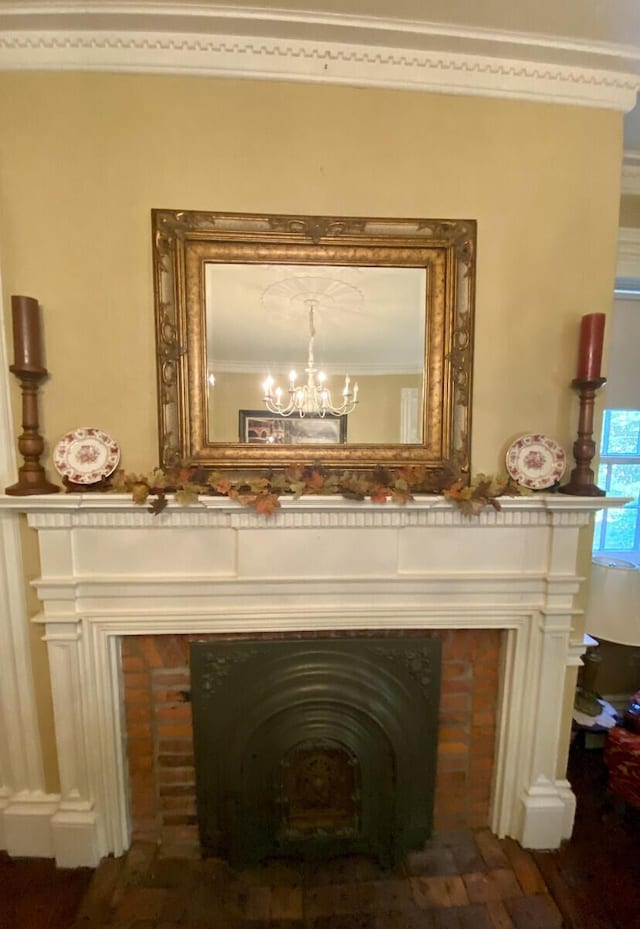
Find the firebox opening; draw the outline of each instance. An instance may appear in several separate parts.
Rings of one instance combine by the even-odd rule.
[[[206,854],[226,857],[239,867],[277,856],[313,858],[356,853],[372,854],[385,864],[400,860],[410,849],[422,846],[432,829],[440,686],[440,640],[431,636],[416,638],[380,638],[206,641],[190,643],[197,807],[201,846]]]

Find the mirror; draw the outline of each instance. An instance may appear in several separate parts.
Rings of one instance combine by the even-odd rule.
[[[369,444],[421,443],[425,320],[426,270],[421,268],[371,268],[354,266],[217,264],[208,261],[205,266],[205,299],[208,436],[210,442],[261,441],[260,434],[273,444],[332,436],[349,444]],[[341,405],[345,379],[358,386],[358,404],[351,415],[342,417],[340,436],[325,413],[324,423],[298,415],[270,417],[263,401],[263,384],[267,377],[288,390],[292,370],[295,384],[308,383],[308,346],[313,328],[313,358],[318,372],[311,381],[324,374],[334,407]],[[254,416],[255,430],[238,430],[239,416],[260,406],[266,414]],[[411,404],[403,420],[403,404]]]
[[[351,468],[414,465],[440,470],[468,473],[475,246],[475,222],[260,215],[153,210],[153,236],[161,466],[168,469],[184,465],[234,469],[283,467],[293,462]]]

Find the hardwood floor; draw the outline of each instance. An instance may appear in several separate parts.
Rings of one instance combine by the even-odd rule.
[[[569,769],[569,778],[576,793],[578,801],[572,840],[556,851],[533,854],[536,861],[569,929],[640,929],[640,810],[630,808],[613,798],[606,790],[606,772],[601,751],[585,749],[579,741],[572,748]]]
[[[578,798],[574,837],[558,851],[526,853],[510,840],[499,841],[485,830],[438,837],[392,873],[382,874],[367,860],[341,860],[314,867],[281,863],[236,875],[221,862],[161,859],[154,847],[133,849],[127,858],[104,860],[98,869],[58,870],[50,860],[12,859],[0,853],[0,929],[253,929],[480,929],[561,929],[634,929],[640,929],[640,811],[625,810],[608,795],[601,752],[573,746],[569,774]]]
[[[79,905],[89,886],[93,873],[92,869],[57,869],[53,860],[35,859],[12,859],[0,852],[0,929],[70,929]]]

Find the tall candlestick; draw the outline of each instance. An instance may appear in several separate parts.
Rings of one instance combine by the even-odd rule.
[[[595,397],[597,390],[606,383],[606,379],[599,377],[590,379],[575,379],[571,385],[577,390],[580,402],[579,413],[578,434],[573,446],[573,450],[576,466],[573,470],[568,483],[559,488],[560,493],[585,496],[604,496],[605,492],[594,483],[594,473],[590,466],[596,450],[596,446],[593,440],[593,428]]]
[[[20,381],[22,392],[22,421],[23,431],[18,440],[18,448],[25,461],[18,471],[18,482],[5,489],[6,494],[16,496],[55,493],[61,489],[47,480],[44,468],[39,462],[44,449],[44,440],[39,433],[38,400],[39,383],[47,377],[47,370],[19,370],[13,365],[12,369]]]
[[[576,380],[594,380],[600,377],[605,321],[605,313],[594,313],[583,316],[581,322],[577,372]]]
[[[48,373],[44,366],[43,348],[38,301],[34,298],[20,295],[12,295],[12,314],[14,345],[14,364],[9,367],[20,382],[22,395],[22,423],[23,431],[18,440],[18,448],[24,459],[24,463],[19,469],[17,482],[6,489],[6,493],[13,496],[55,493],[61,489],[47,480],[40,458],[44,449],[44,441],[39,432],[38,399],[39,384],[47,377]]]

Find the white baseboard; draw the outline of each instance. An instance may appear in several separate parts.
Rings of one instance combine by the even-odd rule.
[[[37,792],[22,792],[12,795],[0,792],[0,848],[13,857],[54,858],[58,867],[64,868],[87,867],[96,867],[100,860],[97,823],[97,815],[91,810],[65,809],[58,794],[50,795]]]
[[[564,824],[563,829],[562,839],[566,840],[570,839],[572,834],[576,810],[576,797],[572,789],[569,781],[564,780],[556,782],[558,793],[565,806]]]
[[[534,786],[528,790],[523,798],[523,807],[521,821],[520,835],[515,837],[525,849],[547,849],[558,848],[564,840],[572,834],[575,809],[575,797],[567,781]]]
[[[51,858],[55,857],[52,828],[52,818],[58,810],[59,795],[49,795],[38,792],[22,792],[0,802],[0,846],[14,857],[36,857]]]
[[[98,848],[96,823],[97,819],[96,814],[89,811],[78,812],[59,810],[52,818],[51,823],[54,851],[54,856],[59,867],[73,868],[78,867],[96,867],[101,859]]]

